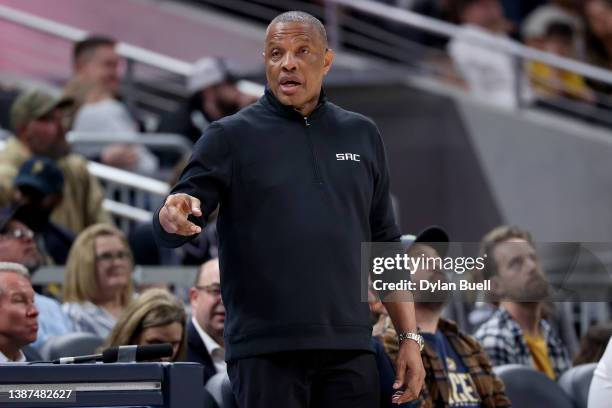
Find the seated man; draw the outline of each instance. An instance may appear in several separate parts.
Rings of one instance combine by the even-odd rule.
[[[63,194],[64,178],[62,172],[53,160],[40,156],[34,156],[26,161],[20,168],[13,184],[15,189],[15,196],[13,201],[15,206],[15,218],[28,226],[36,234],[38,246],[45,257],[57,265],[65,265],[69,251],[75,238],[74,234],[68,230],[57,225],[49,219],[54,209],[58,207],[63,200]]]
[[[406,406],[415,407],[510,407],[511,403],[506,395],[503,383],[494,373],[484,350],[474,338],[459,330],[455,323],[441,317],[446,301],[451,297],[451,292],[443,290],[417,292],[414,292],[417,327],[426,342],[421,353],[426,373],[425,385],[418,399]],[[442,229],[435,227],[430,227],[419,235],[408,249],[408,256],[435,259],[445,255],[448,243],[448,237]],[[422,265],[414,271],[412,278],[419,288],[419,281],[439,282],[446,283],[448,279],[444,272],[436,268],[429,270]],[[384,340],[386,348],[392,355],[396,347],[396,334],[392,328],[385,333]]]
[[[201,363],[204,367],[204,383],[217,373],[226,372],[226,369],[223,334],[225,319],[225,309],[221,298],[219,260],[215,258],[203,264],[198,272],[194,286],[190,290],[190,301],[193,315],[187,329],[187,361]]]
[[[44,260],[33,239],[34,233],[23,223],[13,218],[14,214],[0,211],[0,262],[9,262],[18,263],[26,267],[31,275],[43,264]],[[50,337],[58,336],[75,331],[72,323],[62,311],[60,303],[49,297],[35,294],[35,303],[40,313],[36,342],[32,346],[39,349]]]
[[[34,291],[31,285],[27,269],[20,264],[5,262],[0,262],[0,363],[15,362],[24,362],[28,360],[22,349],[36,340],[38,328],[38,310],[34,303]]]
[[[564,344],[542,316],[543,301],[548,297],[549,286],[537,256],[533,242],[529,233],[517,227],[509,226],[500,226],[489,232],[481,242],[481,256],[485,257],[484,279],[491,279],[491,292],[500,302],[500,307],[477,331],[475,335],[487,352],[493,365],[518,364],[530,366],[542,372],[554,381],[571,366],[568,352]]]
[[[40,91],[28,91],[21,94],[14,103],[11,109],[11,124],[15,136],[8,139],[5,147],[0,153],[0,190],[9,191],[21,165],[32,156],[44,156],[56,162],[64,177],[64,199],[53,212],[51,217],[54,222],[76,234],[88,226],[100,222],[110,222],[110,216],[102,209],[103,191],[97,179],[88,171],[86,159],[70,152],[70,146],[66,140],[63,122],[64,110],[73,103],[70,99],[59,99]],[[3,193],[0,197],[0,202],[12,196]]]

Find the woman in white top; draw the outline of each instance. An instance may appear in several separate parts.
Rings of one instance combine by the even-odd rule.
[[[131,301],[133,292],[132,274],[133,270],[133,264],[132,255],[127,242],[122,232],[109,224],[97,224],[89,227],[79,234],[72,247],[69,254],[64,274],[63,301],[62,309],[73,321],[77,330],[92,333],[101,337],[106,338],[114,326],[118,318]]]
[[[596,368],[594,374],[593,379],[590,386],[588,402],[588,408],[606,408],[611,406],[612,396],[612,337],[609,341],[605,351]]]

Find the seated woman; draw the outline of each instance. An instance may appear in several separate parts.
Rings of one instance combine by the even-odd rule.
[[[93,333],[103,338],[107,337],[118,319],[133,298],[133,287],[132,278],[133,266],[132,255],[127,242],[122,232],[109,224],[97,224],[87,228],[79,234],[69,253],[64,275],[63,296],[63,303],[62,308],[75,324],[76,330]]]
[[[161,359],[167,362],[184,361],[186,353],[186,313],[182,302],[172,294],[163,289],[149,289],[140,296],[125,310],[110,334],[106,343],[102,348],[115,347],[125,345],[145,345],[165,343],[170,343],[173,348],[173,357]]]

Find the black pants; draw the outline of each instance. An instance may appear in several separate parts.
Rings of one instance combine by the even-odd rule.
[[[311,350],[276,353],[237,360],[228,363],[228,372],[236,399],[240,408],[379,408],[379,394],[378,373],[374,355],[365,351],[339,350]]]

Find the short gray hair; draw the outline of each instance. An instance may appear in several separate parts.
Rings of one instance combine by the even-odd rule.
[[[298,11],[294,10],[285,12],[277,16],[272,20],[268,26],[267,31],[275,24],[280,23],[302,23],[310,25],[319,33],[324,41],[324,42],[327,47],[327,39],[326,30],[324,26],[321,21],[312,15],[308,13],[302,11]]]
[[[30,275],[27,268],[21,264],[17,263],[9,262],[0,262],[0,272],[12,272],[17,273],[29,279]]]

